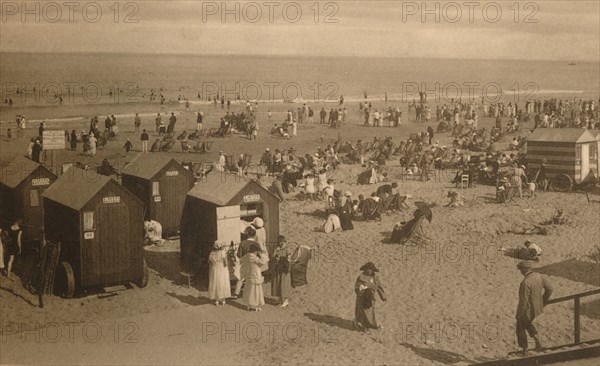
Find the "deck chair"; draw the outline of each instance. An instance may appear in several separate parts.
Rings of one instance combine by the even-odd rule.
[[[226,155],[225,158],[225,169],[230,172],[238,172],[238,167],[234,160],[233,156],[231,155]]]
[[[242,170],[243,170],[247,169],[250,165],[252,160],[252,155],[248,154],[244,154],[242,165]]]
[[[203,153],[204,151],[204,142],[200,140],[197,140],[196,144],[192,147],[192,152],[197,153]]]
[[[308,283],[306,274],[307,272],[308,264],[312,256],[312,251],[313,249],[307,246],[300,245],[295,251],[292,255],[290,262],[292,263],[290,267],[290,272],[292,287],[295,288],[304,285]]]
[[[190,146],[187,140],[183,140],[185,141],[181,141],[181,148],[183,152],[189,152],[190,150]]]
[[[395,227],[392,233],[392,236],[390,240],[391,243],[404,244],[414,244],[418,245],[425,244],[430,240],[425,234],[422,227],[425,216],[420,216],[412,219],[405,224],[400,228]]]
[[[163,152],[170,152],[172,149],[175,143],[175,140],[168,140],[167,142],[162,145],[160,150]]]

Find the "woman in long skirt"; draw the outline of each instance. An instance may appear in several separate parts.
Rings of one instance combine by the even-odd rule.
[[[342,230],[346,231],[347,230],[353,230],[353,226],[352,219],[354,208],[353,210],[352,195],[351,191],[345,191],[345,202],[340,209],[340,214],[339,216]]]
[[[382,301],[387,301],[384,291],[379,282],[378,278],[374,273],[379,271],[372,262],[368,262],[360,268],[363,272],[357,279],[355,285],[356,301],[354,326],[362,330],[373,329],[380,329],[382,326],[376,321],[375,310],[375,305],[376,299],[375,294],[379,294]]]
[[[220,304],[225,305],[225,300],[231,296],[231,290],[229,276],[229,269],[228,267],[226,245],[215,242],[213,249],[209,256],[210,267],[209,272],[209,279],[208,296],[210,300],[214,301],[217,306]]]
[[[257,243],[251,245],[247,254],[242,259],[242,269],[241,267],[242,276],[245,280],[243,299],[249,310],[258,311],[262,310],[261,307],[265,304],[262,286],[264,279],[261,272],[261,268],[267,261],[266,256],[260,254],[261,250],[259,244]]]
[[[273,275],[272,280],[272,296],[275,296],[279,298],[279,303],[281,307],[287,307],[289,304],[289,299],[291,290],[290,259],[292,253],[287,245],[285,237],[279,234],[278,241],[278,247],[274,250],[272,262],[273,262],[270,267]]]

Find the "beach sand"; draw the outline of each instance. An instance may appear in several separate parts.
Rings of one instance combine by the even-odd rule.
[[[0,320],[4,326],[0,363],[51,362],[59,363],[180,364],[327,364],[418,365],[451,364],[503,356],[517,349],[514,327],[519,283],[522,279],[515,260],[501,255],[500,247],[521,245],[528,238],[544,249],[539,271],[549,276],[555,285],[555,298],[600,287],[600,268],[598,253],[600,198],[593,194],[589,205],[585,194],[541,192],[534,199],[516,199],[516,204],[494,204],[494,187],[481,185],[460,192],[465,196],[465,208],[445,208],[447,190],[453,189],[451,171],[427,182],[400,178],[397,160],[386,164],[391,181],[399,181],[400,190],[412,196],[404,213],[383,216],[380,222],[355,221],[353,231],[326,234],[320,230],[325,219],[323,202],[297,201],[292,195],[281,206],[281,233],[292,243],[310,245],[314,250],[308,271],[308,285],[293,290],[290,307],[283,309],[268,303],[261,312],[246,312],[240,301],[230,301],[226,307],[216,307],[207,301],[205,285],[196,283],[191,289],[179,273],[178,242],[167,242],[163,248],[151,248],[145,252],[151,271],[149,286],[121,291],[115,296],[101,299],[94,295],[68,300],[47,296],[44,309],[36,308],[37,298],[24,289],[20,279],[0,277]],[[266,109],[272,109],[275,121],[282,121],[286,108],[299,107],[292,104],[259,105],[259,141],[250,141],[240,135],[214,140],[213,152],[205,155],[181,153],[178,143],[169,155],[180,161],[214,162],[220,149],[232,154],[250,153],[257,162],[264,148],[295,148],[300,155],[339,139],[352,141],[391,136],[398,140],[426,129],[427,125],[408,121],[406,108],[401,128],[372,128],[361,126],[357,105],[349,103],[349,123],[337,131],[318,124],[298,126],[299,137],[287,141],[268,135],[269,126],[265,119]],[[94,323],[102,329],[134,323],[137,327],[135,348],[122,340],[112,343],[110,330],[95,344],[61,339],[58,346],[44,337],[39,341],[10,334],[12,323],[47,326],[52,322]],[[361,265],[370,260],[379,267],[381,280],[389,301],[376,303],[376,313],[383,330],[361,333],[352,328],[355,298],[353,286]],[[432,222],[425,225],[425,231],[432,240],[430,245],[418,247],[386,243],[396,222],[409,220],[417,201],[434,204]],[[139,136],[133,133],[132,117],[119,118],[120,135],[93,159],[70,151],[57,151],[54,158],[58,163],[80,161],[96,166],[106,156],[118,169],[138,153],[125,154],[122,146],[128,136],[139,151]],[[542,341],[549,346],[573,342],[573,302],[564,302],[547,307],[537,322]],[[600,301],[597,296],[582,299],[582,339],[600,339]],[[509,234],[508,229],[527,226],[549,219],[560,206],[572,223],[551,229],[548,236]],[[341,166],[334,176],[337,190],[351,190],[354,195],[371,193],[377,187],[356,185],[356,175],[363,169],[357,166]],[[0,156],[3,162],[26,151],[28,137],[37,134],[37,126],[31,125],[25,137],[2,141]],[[176,131],[195,129],[195,113],[182,112],[183,106],[175,103],[161,112],[180,111]],[[99,112],[89,109],[81,121],[52,121],[48,129],[88,129],[89,117]],[[211,106],[192,106],[205,112],[205,128],[217,127],[218,118],[227,110]],[[124,114],[134,111],[157,113],[158,105],[151,111],[147,106],[134,109],[114,108]],[[452,138],[447,133],[436,135],[442,145],[451,145]],[[154,120],[144,117],[142,128],[154,129]],[[52,361],[43,357],[47,349],[54,349]],[[493,121],[485,118],[479,124],[489,129]],[[322,105],[313,105],[316,116]],[[243,105],[233,105],[232,110],[241,110]],[[270,326],[278,329],[268,336]],[[327,111],[335,104],[324,104]],[[373,105],[381,109],[383,101]]]

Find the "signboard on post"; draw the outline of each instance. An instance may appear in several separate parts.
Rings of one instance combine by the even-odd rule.
[[[61,130],[48,130],[43,132],[43,150],[50,150],[65,149],[65,132]]]

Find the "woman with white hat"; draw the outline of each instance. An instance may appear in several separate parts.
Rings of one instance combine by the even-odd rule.
[[[263,218],[257,217],[253,220],[252,225],[256,232],[255,238],[260,246],[261,250],[261,255],[265,257],[267,261],[261,268],[261,272],[266,272],[269,268],[268,262],[269,258],[268,250],[266,244],[266,232],[264,227],[264,223]]]
[[[209,255],[209,261],[210,265],[209,274],[208,299],[214,301],[216,306],[221,304],[224,305],[227,298],[231,297],[231,291],[229,275],[229,270],[227,260],[227,245],[215,241],[213,249]]]

